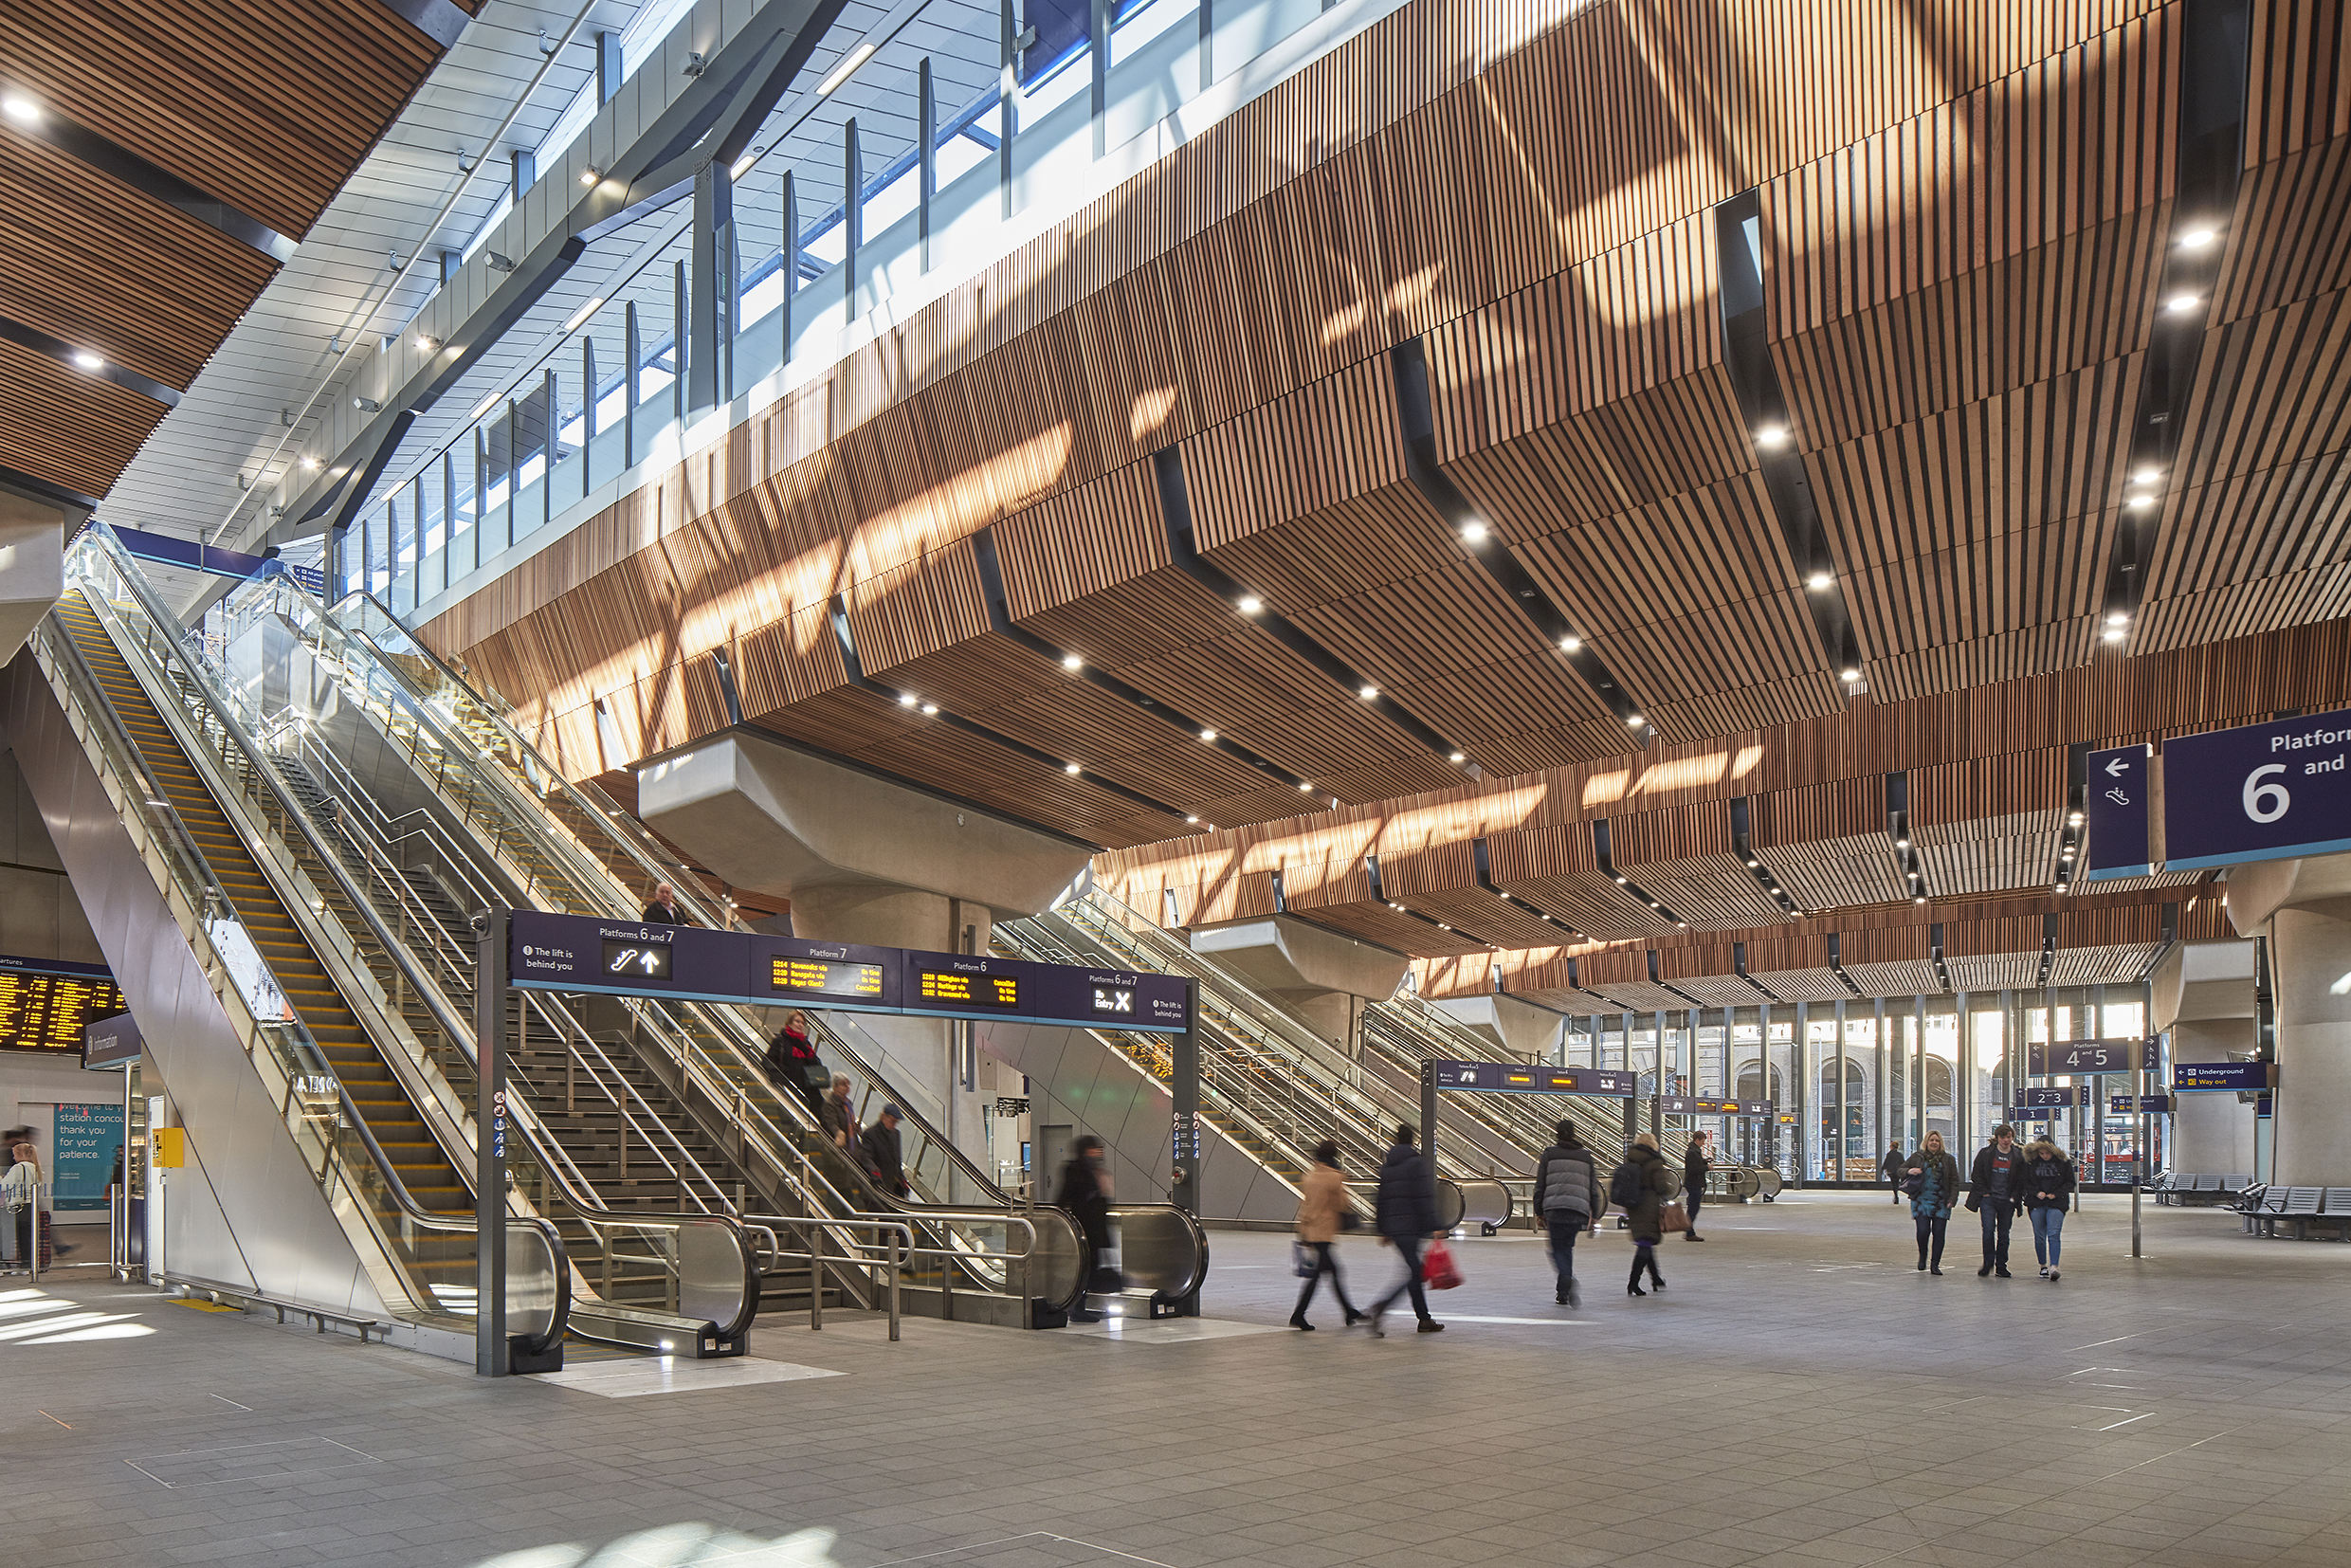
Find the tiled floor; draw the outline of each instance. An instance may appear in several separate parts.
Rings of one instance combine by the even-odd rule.
[[[1864,1195],[1794,1194],[1777,1204],[1706,1214],[1707,1244],[1668,1243],[1664,1296],[1627,1301],[1621,1236],[1586,1241],[1584,1307],[1554,1308],[1540,1244],[1516,1237],[1456,1244],[1467,1284],[1436,1299],[1449,1331],[1373,1340],[1319,1305],[1321,1331],[1120,1339],[912,1322],[896,1346],[868,1322],[761,1325],[753,1349],[784,1374],[617,1399],[524,1378],[488,1386],[456,1365],[234,1315],[198,1313],[118,1285],[49,1284],[61,1305],[0,1292],[0,1371],[10,1399],[0,1522],[12,1558],[48,1567],[210,1563],[398,1568],[1031,1568],[1391,1565],[1980,1564],[2029,1556],[2076,1568],[2118,1563],[2351,1565],[2351,1246],[2251,1242],[2224,1214],[2148,1209],[2148,1259],[2126,1258],[2125,1200],[2102,1196],[2069,1224],[2064,1282],[1977,1280],[1975,1232],[1961,1224],[1944,1278],[1913,1271],[1906,1216]],[[1207,1311],[1219,1322],[1278,1326],[1293,1292],[1283,1236],[1218,1232]],[[1386,1255],[1352,1238],[1340,1249],[1359,1298],[1385,1285]]]

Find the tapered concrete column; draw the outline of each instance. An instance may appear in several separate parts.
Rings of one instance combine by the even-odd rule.
[[[2351,854],[2232,867],[2229,884],[2230,917],[2240,932],[2266,931],[2269,939],[2279,1079],[2275,1099],[2271,1181],[2288,1186],[2351,1185]]]
[[[1242,976],[1255,990],[1294,1015],[1343,1054],[1356,1055],[1355,1027],[1360,1002],[1391,997],[1410,963],[1401,956],[1284,914],[1269,918],[1195,928],[1189,938],[1194,951],[1214,959]]]
[[[995,916],[1040,912],[1086,866],[1088,848],[777,742],[738,731],[649,762],[639,773],[639,814],[669,839],[735,885],[791,899],[794,936],[944,953],[987,953]],[[828,1021],[916,1104],[910,1105],[986,1170],[989,1154],[976,1078],[968,1089],[959,1069],[959,1022],[834,1012]]]
[[[1507,995],[1500,994],[1431,999],[1430,1005],[1458,1024],[1493,1043],[1505,1058],[1549,1064],[1556,1059],[1566,1023],[1564,1015]]]
[[[2217,1062],[2253,1055],[2256,1046],[2252,941],[2239,940],[2194,943],[2177,951],[2159,978],[2157,1027],[2170,1030],[2173,1062]],[[2255,1108],[2230,1092],[2195,1092],[2175,1095],[2168,1165],[2176,1173],[2251,1174],[2256,1170]]]

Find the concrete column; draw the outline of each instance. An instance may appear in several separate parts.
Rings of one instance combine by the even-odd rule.
[[[2351,898],[2277,910],[2270,923],[2279,1077],[2273,1130],[2275,1182],[2294,1187],[2351,1182]]]
[[[2254,1164],[2254,1108],[2228,1093],[2201,1092],[2174,1095],[2171,1169],[2179,1172],[2226,1174],[2253,1172]],[[2255,1044],[2249,989],[2244,1017],[2179,1021],[2174,1025],[2172,1043],[2174,1061],[2211,1063],[2251,1052]]]

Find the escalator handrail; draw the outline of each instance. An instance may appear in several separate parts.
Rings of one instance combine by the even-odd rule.
[[[161,803],[173,840],[172,850],[210,896],[217,896],[224,915],[235,909],[204,851],[173,808],[154,773],[55,610],[44,616],[50,653],[69,665],[72,679],[98,700],[88,704],[88,715],[106,727],[118,754],[133,767],[145,801]],[[262,1025],[292,1039],[314,1066],[315,1074],[336,1082],[339,1114],[355,1133],[383,1189],[404,1219],[416,1228],[446,1234],[477,1230],[425,1208],[407,1188],[396,1168],[369,1127],[313,1036],[297,1015],[285,1022]],[[558,1231],[544,1227],[559,1273],[564,1279],[550,1333],[558,1339],[565,1329],[569,1307],[567,1254]],[[510,1216],[529,1224],[544,1225],[534,1216]]]
[[[210,691],[214,680],[209,665],[186,647],[184,631],[176,649],[202,685],[209,709],[290,821],[294,822],[347,902],[413,985],[436,1022],[480,1070],[474,1027],[450,1005],[438,983],[417,964],[413,954],[394,937],[371,901],[356,885],[339,857],[319,844],[318,829],[265,759],[239,719]],[[644,1210],[613,1211],[592,1192],[584,1197],[562,1174],[561,1163],[549,1158],[527,1120],[515,1119],[516,1137],[558,1186],[564,1200],[577,1211],[659,1227],[712,1219],[731,1220],[729,1216]],[[161,628],[177,626],[138,572],[127,568],[127,554],[109,562],[148,617]],[[469,1168],[475,1149],[443,1150],[460,1178],[471,1189],[474,1176]],[[103,521],[93,521],[87,532],[116,553],[121,544]]]

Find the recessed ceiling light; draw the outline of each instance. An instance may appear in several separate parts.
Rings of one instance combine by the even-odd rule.
[[[1213,742],[1217,738],[1218,732],[1212,728],[1204,728],[1199,733],[1199,738],[1204,742]]]
[[[2166,301],[2166,309],[2174,314],[2184,314],[2195,309],[2201,301],[2199,297],[2189,294],[2182,294],[2174,297]]]
[[[1861,677],[1859,669],[1848,666],[1840,671],[1840,680],[1848,684],[1858,683]]]
[[[1509,896],[1505,891],[1497,889],[1496,894],[1497,898],[1507,900]]]
[[[1774,425],[1761,428],[1755,432],[1755,443],[1763,449],[1777,449],[1786,445],[1790,438],[1790,432],[1785,427]]]
[[[2109,628],[2103,635],[2103,641],[2109,644],[2118,644],[2125,641],[2126,631],[2122,628]]]
[[[1815,592],[1825,591],[1832,586],[1833,578],[1830,573],[1823,571],[1815,571],[1807,579],[1807,587]]]
[[[11,119],[27,124],[36,123],[41,119],[41,110],[34,101],[20,95],[10,95],[4,100],[0,100],[0,108]]]
[[[1473,519],[1464,524],[1461,530],[1461,536],[1465,541],[1473,544],[1484,541],[1487,536],[1487,527],[1483,521]]]
[[[1640,728],[1644,721],[1642,716],[1636,713],[1628,717],[1626,720],[1627,727]]]
[[[1910,848],[1910,841],[1905,837],[1899,837],[1897,840],[1897,848],[1904,849]]]
[[[1187,824],[1197,824],[1199,820],[1196,814],[1191,814],[1186,817]]]
[[[729,177],[733,180],[738,180],[754,167],[761,152],[757,149],[752,149],[747,151],[730,167]]]
[[[1306,780],[1303,780],[1298,783],[1297,788],[1301,793],[1307,793],[1312,789],[1311,781]]]
[[[2127,612],[2116,611],[2108,614],[2107,619],[2108,626],[2122,626],[2127,624],[2128,618]]]
[[[921,706],[920,712],[926,716],[935,716],[939,710],[935,703],[924,702]]]
[[[1080,656],[1074,653],[1065,654],[1061,662],[1062,667],[1066,670],[1075,672],[1083,667],[1084,661]]]
[[[1460,751],[1455,751],[1449,754],[1449,760],[1456,765],[1467,761],[1466,754]]]
[[[919,700],[913,693],[902,692],[898,698],[899,705],[908,707],[914,706]]]
[[[1914,903],[1921,904],[1924,904],[1927,901],[1924,896],[1921,895],[1914,898]]]
[[[1358,693],[1359,700],[1371,701],[1376,698],[1379,694],[1376,686],[1367,684],[1359,688]]]
[[[876,45],[871,42],[862,43],[839,63],[820,82],[817,88],[817,97],[828,96],[845,82],[876,50]]]
[[[88,351],[76,351],[73,356],[73,363],[82,370],[94,373],[103,368],[105,362],[101,356]]]
[[[2141,510],[2153,506],[2156,502],[2156,498],[2146,494],[2136,494],[2127,498],[2126,504],[2130,509]]]
[[[1066,764],[1064,770],[1066,775],[1075,775],[1081,772],[1081,765],[1073,761]]]
[[[592,317],[606,301],[606,296],[592,296],[581,303],[565,320],[560,330],[567,334],[575,330]]]
[[[2179,243],[2182,248],[2194,250],[2208,247],[2216,237],[2214,230],[2208,228],[2199,228],[2188,231],[2181,235]]]
[[[2141,484],[2150,484],[2156,483],[2161,476],[2161,471],[2159,467],[2150,466],[2141,468],[2132,475],[2132,482]]]
[[[1560,645],[1562,650],[1572,652],[1579,650],[1581,644],[1580,638],[1573,633],[1562,638]]]
[[[1451,927],[1447,923],[1438,921],[1439,929],[1450,931]]]
[[[1262,600],[1256,595],[1245,595],[1236,603],[1239,612],[1246,615],[1253,615],[1259,612],[1263,608]]]
[[[1620,875],[1614,877],[1614,881],[1621,885],[1628,884],[1628,879]]]
[[[2083,822],[2083,813],[2076,811],[2068,816],[2069,825],[2078,826]]]

